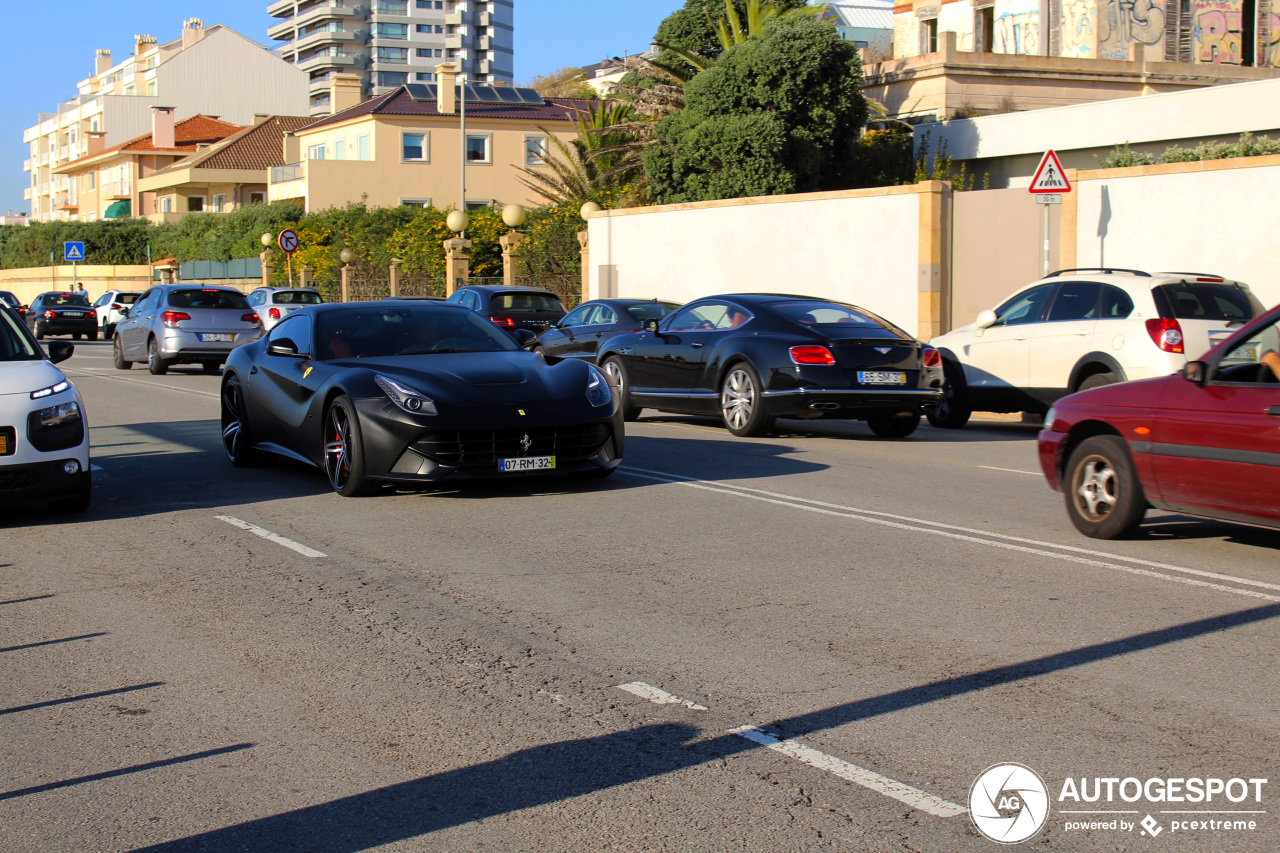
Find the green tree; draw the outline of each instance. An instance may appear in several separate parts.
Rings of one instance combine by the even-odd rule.
[[[852,186],[860,131],[867,118],[867,104],[860,90],[861,68],[855,48],[840,38],[834,26],[807,16],[784,15],[766,22],[761,36],[732,46],[715,64],[692,79],[685,90],[685,109],[658,122],[656,141],[642,156],[652,198],[660,204],[733,197],[842,189]]]

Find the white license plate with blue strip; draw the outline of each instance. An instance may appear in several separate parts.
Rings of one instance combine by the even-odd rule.
[[[552,456],[542,456],[538,457],[530,457],[499,459],[499,471],[504,472],[552,470],[556,468],[556,458]]]

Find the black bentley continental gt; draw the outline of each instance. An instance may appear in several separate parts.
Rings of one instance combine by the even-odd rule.
[[[643,331],[615,336],[601,343],[597,359],[617,389],[627,421],[637,417],[642,407],[691,414],[718,415],[733,435],[754,436],[768,432],[778,417],[806,419],[831,418],[863,420],[879,436],[901,438],[915,431],[923,414],[938,406],[944,381],[940,355],[891,323],[860,307],[811,297],[764,294],[738,294],[704,298],[688,304],[660,321],[649,321]]]
[[[444,303],[387,301],[306,306],[288,315],[263,338],[234,350],[225,367],[221,393],[223,446],[232,464],[245,467],[273,454],[306,462],[325,471],[334,490],[345,497],[366,494],[384,484],[411,488],[447,478],[510,478],[557,472],[579,477],[608,477],[620,463],[625,440],[621,407],[606,377],[596,367],[572,359],[550,365],[544,357],[523,350],[516,338],[469,309]]]

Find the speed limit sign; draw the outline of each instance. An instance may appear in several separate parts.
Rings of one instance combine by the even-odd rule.
[[[299,246],[299,239],[296,233],[291,229],[285,229],[279,234],[278,241],[279,247],[285,252],[291,254],[297,250]]]

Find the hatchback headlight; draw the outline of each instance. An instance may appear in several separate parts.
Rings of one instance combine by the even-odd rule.
[[[586,396],[591,405],[597,407],[609,404],[612,400],[612,392],[608,381],[601,371],[592,365],[588,365],[589,373],[589,380],[586,391]]]
[[[388,377],[375,373],[374,380],[378,385],[399,408],[411,414],[418,415],[434,415],[438,414],[434,401],[422,394]]]
[[[42,427],[49,428],[61,426],[80,421],[82,417],[78,403],[71,401],[39,410],[37,416]]]
[[[31,399],[42,399],[62,392],[66,390],[70,387],[70,383],[65,379],[54,385],[30,393]]]

